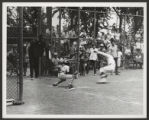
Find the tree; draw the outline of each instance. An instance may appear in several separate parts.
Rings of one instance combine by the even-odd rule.
[[[19,21],[18,23],[18,21],[19,17],[17,11],[17,7],[9,7],[8,5],[7,10],[7,26],[11,27],[18,26]]]
[[[114,11],[116,12],[119,17],[120,22],[119,25],[119,31],[121,34],[122,30],[122,22],[125,17],[127,18],[125,19],[129,24],[130,22],[131,19],[133,23],[133,25],[134,35],[136,32],[136,30],[137,32],[139,28],[141,28],[143,20],[143,17],[140,17],[143,16],[143,8],[139,7],[113,7]],[[139,14],[140,16],[138,16]]]
[[[80,10],[84,10],[80,12],[81,26],[83,26],[83,28],[81,29],[83,29],[88,33],[91,35],[92,31],[94,31],[94,13],[89,11],[105,12],[100,14],[100,13],[96,15],[96,34],[97,36],[98,29],[97,29],[98,27],[102,28],[106,28],[108,26],[103,25],[104,21],[100,21],[103,17],[105,20],[105,22],[107,18],[108,20],[108,12],[110,9],[111,8],[97,7],[84,7],[80,8]],[[62,9],[61,10],[62,14],[62,18],[64,19],[68,19],[66,20],[70,22],[69,23],[68,29],[71,30],[72,28],[76,28],[76,27],[78,23],[78,7],[66,7]],[[59,8],[54,8],[53,13],[53,17],[58,11],[59,13]],[[102,26],[100,26],[99,22],[102,22]],[[67,16],[69,17],[66,17]]]

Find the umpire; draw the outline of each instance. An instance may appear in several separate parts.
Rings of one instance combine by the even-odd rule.
[[[44,49],[45,44],[44,43],[41,39],[42,39],[42,36],[40,35],[38,40],[36,39],[35,39],[32,41],[31,41],[29,49],[29,54],[30,68],[30,77],[33,78],[33,74],[35,71],[35,78],[38,78],[39,76],[39,58],[42,56]]]

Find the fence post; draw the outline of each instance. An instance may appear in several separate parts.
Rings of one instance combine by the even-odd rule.
[[[59,38],[61,38],[61,7],[59,10]]]
[[[39,37],[41,34],[41,7],[39,7],[38,10],[38,18],[37,16],[38,21],[38,25],[37,32],[38,30],[37,35],[37,39],[39,39]],[[40,55],[39,60],[39,76],[43,75],[42,74],[42,57]]]
[[[78,9],[78,34],[77,47],[77,72],[79,72],[79,53],[80,39],[80,6]]]
[[[60,7],[59,10],[59,40],[58,38],[59,41],[58,42],[60,46],[61,34],[61,18],[62,20],[61,14],[62,12],[60,11],[62,11]],[[58,48],[58,50],[59,50],[59,49]]]
[[[16,105],[20,105],[24,103],[23,100],[23,7],[18,7],[19,17],[19,32],[20,30],[19,37],[19,43],[18,41],[19,45],[18,43],[19,47],[18,45],[19,49],[19,78],[18,85],[19,85],[18,88],[19,86],[18,91],[18,97],[16,101],[14,101],[15,106]]]
[[[96,12],[94,12],[94,41],[95,43],[96,33]]]

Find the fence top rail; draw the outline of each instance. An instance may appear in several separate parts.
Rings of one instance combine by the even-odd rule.
[[[107,12],[101,12],[94,10],[79,10],[80,12],[90,12],[103,14],[107,14]],[[121,16],[130,16],[141,17],[145,17],[143,15],[139,15],[127,14],[123,14],[122,12]],[[78,10],[78,9],[64,8],[59,8],[62,9],[66,9],[72,11],[78,11]],[[116,13],[114,12],[109,12],[112,13]]]

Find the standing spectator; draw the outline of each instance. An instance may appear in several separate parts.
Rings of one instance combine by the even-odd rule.
[[[43,68],[44,70],[43,66],[44,66],[42,61],[44,61],[44,59],[43,55],[45,47],[45,43],[42,35],[39,35],[38,41],[36,43],[36,47],[38,48],[36,52],[38,52],[38,55],[37,56],[39,60],[38,61],[39,67],[37,68],[39,72],[39,74],[42,74],[42,71],[44,71]],[[45,55],[46,57],[46,54]]]
[[[118,47],[118,67],[121,67],[121,65],[122,53]]]
[[[74,41],[72,46],[70,50],[70,56],[75,58],[76,60],[77,56],[77,42]]]
[[[47,74],[47,53],[45,48],[42,56],[42,74],[45,75]]]
[[[108,35],[105,35],[104,44],[105,48],[108,49],[109,49],[111,45],[110,41],[107,36]]]
[[[80,75],[83,75],[84,77],[85,73],[85,50],[83,50],[82,46],[80,49]]]
[[[90,48],[90,55],[89,59],[91,64],[92,64],[94,71],[94,75],[96,75],[96,64],[98,59],[97,54],[98,50],[95,45],[92,45],[92,48]]]
[[[33,73],[35,70],[35,65],[34,60],[35,62],[34,54],[34,50],[35,46],[34,48],[35,44],[35,40],[33,39],[30,43],[30,45],[28,49],[29,56],[30,70],[30,76],[32,80],[33,78]],[[36,74],[37,74],[37,73],[36,72]]]
[[[85,46],[85,68],[87,75],[89,73],[90,65],[90,59],[89,61],[90,53],[90,47],[87,43]]]
[[[116,43],[115,45],[115,41],[112,37],[111,40],[111,45],[109,49],[110,49],[110,52],[113,57],[115,61],[115,74],[118,75],[119,74],[118,69],[118,62],[117,64],[118,60],[118,49]]]
[[[27,68],[28,61],[26,60],[28,59],[27,56],[27,44],[26,42],[23,46],[23,66],[24,76],[26,76]]]
[[[48,59],[47,57],[48,64],[48,68],[47,66],[48,72],[49,73],[51,74],[52,72],[52,55],[50,47],[51,49],[51,45],[49,44],[47,51],[47,55]]]
[[[33,77],[33,71],[35,71],[35,78],[38,78],[39,74],[39,60],[41,57],[43,53],[44,49],[44,44],[42,40],[41,42],[41,37],[40,35],[39,40],[35,40],[31,42],[31,44],[29,48],[29,53],[30,67],[30,75],[32,79]]]

